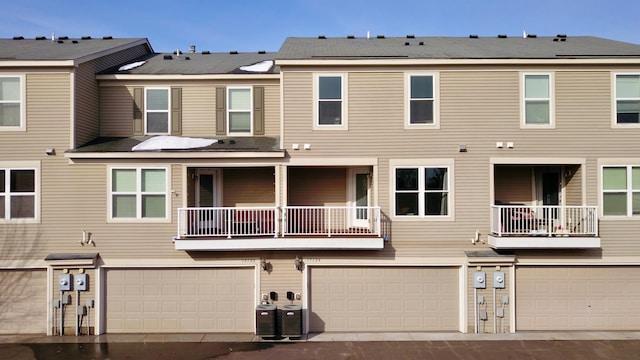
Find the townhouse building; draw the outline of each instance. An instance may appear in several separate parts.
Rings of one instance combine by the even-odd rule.
[[[640,46],[606,39],[560,35],[555,36],[497,37],[401,37],[287,38],[278,52],[222,53],[195,50],[155,53],[146,39],[0,39],[0,157],[2,244],[0,255],[0,333],[45,332],[51,335],[150,332],[256,332],[258,304],[301,306],[302,333],[376,331],[511,332],[531,330],[635,330],[640,328],[640,246],[635,245],[640,177]]]

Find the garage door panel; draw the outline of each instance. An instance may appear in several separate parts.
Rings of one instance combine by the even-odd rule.
[[[107,324],[107,332],[253,332],[253,327],[255,282],[252,268],[217,268],[215,269],[107,269],[106,274],[107,288],[106,292],[107,302],[106,310]]]
[[[516,269],[516,322],[518,330],[639,330],[640,326],[635,319],[640,317],[640,303],[637,291],[640,287],[640,267],[590,267],[586,266],[566,267],[529,267],[521,266]]]
[[[310,331],[430,331],[454,331],[458,329],[458,289],[459,277],[457,268],[381,267],[372,268],[360,267],[330,268],[314,267],[310,270]]]
[[[44,270],[2,270],[0,273],[0,334],[31,333],[45,333],[47,316],[46,309],[47,272]]]

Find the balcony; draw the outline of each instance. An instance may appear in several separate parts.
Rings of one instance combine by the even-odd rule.
[[[178,209],[178,233],[174,240],[176,250],[198,251],[283,250],[335,249],[348,250],[381,249],[385,246],[381,232],[380,207],[357,207],[287,206],[282,207],[195,207]]]
[[[598,212],[596,206],[534,206],[512,205],[495,205],[491,207],[492,219],[492,226],[491,233],[488,237],[488,244],[495,249],[533,249],[564,248],[577,249],[600,248],[600,240],[598,232]]]

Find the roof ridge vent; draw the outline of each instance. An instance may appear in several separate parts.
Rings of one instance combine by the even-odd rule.
[[[101,39],[106,40],[111,40],[114,38],[111,36],[103,36],[103,38]]]
[[[565,34],[557,34],[556,36],[559,38],[567,38],[567,35]]]
[[[238,54],[238,51],[237,50],[233,50],[229,52],[229,54],[236,55]]]
[[[258,54],[266,54],[266,51],[264,50],[260,50],[259,49]]]
[[[164,55],[163,59],[166,60],[171,60],[173,59],[172,55],[168,54]]]
[[[81,39],[84,40],[90,40],[93,38],[90,36],[82,36]]]
[[[212,53],[211,52],[207,50],[200,52],[204,55],[208,55]]]
[[[413,34],[410,34],[406,35],[406,38],[409,39],[414,39],[415,37],[415,35]]]
[[[78,44],[78,40],[72,40],[73,45],[74,44]]]
[[[24,40],[24,37],[22,36],[15,36],[14,35],[13,40]]]
[[[385,35],[381,34],[380,34],[376,36],[378,37],[376,38],[381,39],[385,39]]]
[[[70,38],[67,36],[61,36],[57,39],[62,40],[67,40]]]
[[[404,43],[405,46],[409,46],[410,45],[410,41],[409,43],[408,41]]]
[[[535,34],[527,34],[527,38],[537,38],[537,35]]]
[[[355,39],[355,35],[347,35],[347,39]]]
[[[470,37],[469,38],[473,39],[477,39],[480,37],[476,34],[472,34],[468,36]]]
[[[324,35],[320,35],[319,34],[318,39],[326,39],[326,36]]]
[[[34,39],[37,40],[45,40],[48,38],[45,36],[38,36]]]
[[[507,38],[507,35],[505,34],[500,34],[496,37],[501,38]]]

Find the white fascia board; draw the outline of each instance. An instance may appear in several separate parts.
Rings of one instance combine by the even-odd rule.
[[[284,158],[284,152],[128,152],[124,153],[120,152],[104,152],[102,153],[89,152],[85,153],[64,153],[65,157],[71,159],[166,159],[188,159],[192,158],[196,159],[201,158]]]
[[[581,65],[596,64],[600,65],[605,64],[640,64],[640,57],[634,58],[597,58],[577,59],[573,58],[569,59],[492,59],[488,58],[480,59],[418,59],[396,58],[374,59],[306,59],[276,60],[276,66],[338,66],[342,65],[385,66],[396,65],[400,66],[415,65],[535,65],[561,65],[576,64]]]
[[[183,240],[175,239],[175,250],[194,251],[241,251],[264,250],[381,250],[384,246],[384,242],[383,238],[349,238],[339,237],[307,238],[293,238],[282,237],[278,238],[257,238],[229,239],[225,238],[208,240],[203,239]]]
[[[73,60],[12,60],[8,61],[0,61],[0,67],[74,67],[77,63]]]
[[[231,79],[236,80],[258,80],[269,79],[280,80],[280,74],[194,74],[190,75],[176,74],[102,74],[100,75],[96,75],[96,79],[101,80],[147,80],[145,81],[156,80],[227,80]]]
[[[600,248],[600,237],[564,237],[560,236],[550,237],[547,236],[541,237],[534,236],[530,237],[504,237],[488,236],[488,242],[489,246],[495,249],[583,249]]]

